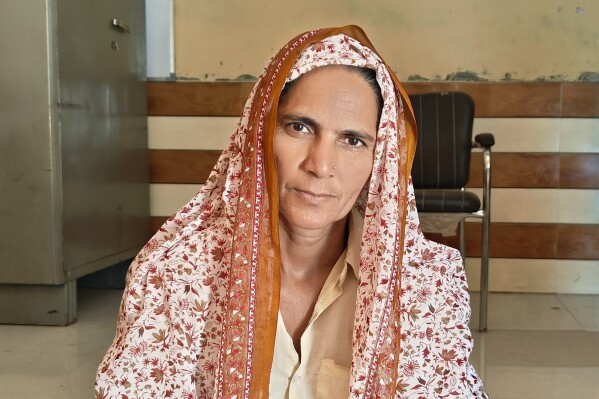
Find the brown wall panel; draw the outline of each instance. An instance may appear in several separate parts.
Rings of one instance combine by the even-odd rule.
[[[599,83],[563,83],[563,104],[562,117],[599,117]]]
[[[562,188],[595,189],[599,188],[599,154],[517,153],[494,153],[492,163],[492,187],[499,188]],[[221,150],[150,150],[150,182],[155,183],[204,183],[221,154]],[[482,154],[475,151],[471,161],[469,188],[482,188]]]
[[[491,182],[493,187],[512,188],[555,188],[559,187],[560,172],[560,154],[540,153],[494,153],[492,156]],[[470,176],[468,187],[482,187],[483,165],[482,152],[473,152],[470,167]],[[585,183],[581,179],[579,183]]]
[[[150,150],[149,154],[150,174],[150,183],[204,183],[207,179],[222,152],[219,150]]]
[[[490,249],[492,258],[555,259],[592,260],[599,258],[599,225],[552,224],[491,223],[491,242]],[[466,242],[466,254],[470,257],[480,257],[481,223],[467,223],[465,232]],[[457,248],[458,244],[457,236],[444,237],[439,234],[425,233],[426,238]],[[162,224],[166,221],[167,217],[155,216],[151,218],[152,232],[156,232]]]
[[[490,256],[497,258],[538,258],[543,259],[555,257],[557,244],[557,224],[529,224],[507,223],[492,223],[490,233]],[[465,227],[466,255],[472,257],[480,257],[481,251],[481,223],[469,222]],[[434,240],[458,249],[458,237],[443,237],[439,235],[425,234]]]
[[[599,259],[599,225],[559,224],[492,223],[490,233],[490,257],[496,258],[549,259],[564,259],[587,260]],[[466,244],[466,255],[472,257],[481,257],[481,223],[470,222],[466,224],[465,234]],[[458,248],[458,236],[444,237],[438,234],[432,234],[426,233],[425,235],[435,241]]]
[[[599,189],[599,154],[595,153],[580,153],[578,154],[560,154],[560,174],[559,181],[560,183],[559,188],[578,188]]]
[[[557,225],[557,249],[556,258],[563,259],[599,259],[599,225],[567,225]]]
[[[477,117],[556,117],[560,115],[560,103],[561,89],[559,83],[492,83],[440,82],[434,83],[406,83],[405,87],[408,93],[421,93],[439,91],[462,91],[468,93],[475,101],[475,113]]]
[[[455,90],[469,93],[476,101],[476,115],[480,117],[558,117],[562,116],[573,117],[599,117],[599,84],[589,83],[529,83],[451,82],[410,82],[403,84],[409,93],[418,93]],[[252,82],[148,82],[148,111],[150,116],[239,116],[254,83]]]
[[[555,258],[557,243],[557,224],[534,224],[500,223],[492,223],[490,233],[490,257],[515,258]],[[467,223],[466,230],[467,237],[466,242],[467,254],[470,256],[480,256],[481,252],[481,242],[482,232],[480,223]]]
[[[148,115],[153,116],[239,116],[254,84],[250,82],[221,83],[217,82],[148,82]]]

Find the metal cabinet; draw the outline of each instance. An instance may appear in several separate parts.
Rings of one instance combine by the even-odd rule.
[[[66,325],[76,320],[76,279],[134,256],[149,237],[149,195],[147,139],[147,105],[145,82],[145,15],[144,0],[3,0],[0,6],[0,113],[0,323]]]

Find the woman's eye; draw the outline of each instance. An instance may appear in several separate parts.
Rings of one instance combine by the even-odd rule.
[[[305,132],[308,130],[306,126],[302,123],[298,122],[294,122],[290,123],[290,126],[293,131],[300,132]]]
[[[355,137],[347,137],[346,139],[346,143],[351,146],[354,147],[364,145],[364,142],[361,140]]]

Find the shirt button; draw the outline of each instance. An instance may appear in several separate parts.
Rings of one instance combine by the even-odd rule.
[[[295,376],[294,376],[292,380],[294,384],[299,384],[301,381],[301,376],[297,375]]]

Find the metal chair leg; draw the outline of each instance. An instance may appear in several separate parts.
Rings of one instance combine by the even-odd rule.
[[[487,330],[487,312],[488,302],[489,280],[488,276],[489,270],[489,222],[488,217],[483,218],[482,229],[482,244],[480,286],[480,302],[479,325],[479,331],[484,332]]]
[[[465,237],[465,218],[461,217],[458,224],[459,244],[459,249],[462,259],[463,265],[465,268],[466,262]]]
[[[484,332],[487,330],[487,309],[488,305],[489,277],[489,241],[490,219],[490,208],[491,194],[490,190],[491,182],[491,153],[490,148],[485,148],[483,152],[484,169],[483,182],[484,190],[483,203],[482,238],[481,269],[480,297],[479,331]]]

